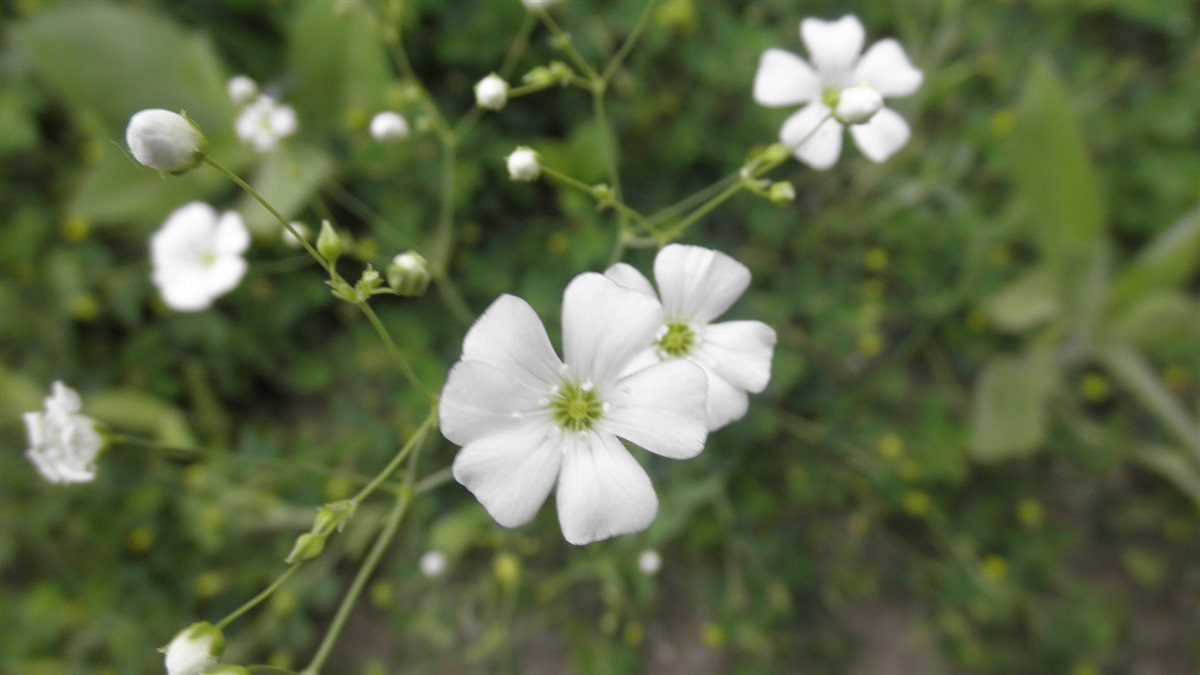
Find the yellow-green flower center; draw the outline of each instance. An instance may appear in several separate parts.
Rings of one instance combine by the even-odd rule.
[[[565,430],[577,432],[591,430],[601,417],[604,406],[590,384],[565,384],[551,403],[551,410],[555,424]]]
[[[824,91],[822,97],[822,102],[831,109],[835,109],[840,101],[841,89],[831,88]]]
[[[695,333],[688,324],[679,322],[671,322],[666,325],[666,331],[659,339],[656,344],[659,351],[673,358],[683,357],[689,354],[696,341]]]
[[[217,260],[216,252],[211,251],[205,251],[200,254],[200,262],[203,267],[210,268],[216,264]]]

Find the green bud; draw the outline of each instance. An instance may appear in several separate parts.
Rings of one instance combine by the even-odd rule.
[[[772,183],[767,190],[767,197],[770,202],[777,206],[783,206],[793,201],[796,195],[794,187],[790,182],[784,181]]]
[[[339,236],[335,231],[329,221],[323,219],[320,233],[317,239],[316,247],[318,252],[327,260],[331,263],[335,263],[341,255],[342,250]]]
[[[410,250],[394,257],[387,269],[387,275],[389,286],[400,295],[413,297],[422,295],[426,291],[431,279],[431,274],[426,259],[418,253]]]
[[[250,671],[246,668],[242,666],[232,665],[222,665],[215,669],[204,671],[203,675],[250,675]]]
[[[331,292],[337,298],[352,303],[358,302],[359,298],[354,288],[338,276],[325,282],[332,288]]]
[[[383,285],[383,280],[378,271],[374,269],[372,265],[368,264],[356,285],[355,288],[360,298],[364,299],[370,296]]]
[[[298,536],[291,551],[285,560],[285,562],[290,564],[297,561],[310,560],[319,556],[323,551],[328,534],[316,534],[309,532]]]
[[[597,184],[591,188],[592,195],[597,204],[597,209],[604,209],[612,206],[615,200],[615,194],[612,188],[606,184]]]
[[[310,531],[317,534],[329,535],[335,529],[340,532],[352,516],[355,508],[354,502],[346,499],[326,504],[318,509],[318,514]]]
[[[785,144],[773,144],[761,152],[761,159],[768,164],[776,164],[785,160],[792,154],[793,149]]]

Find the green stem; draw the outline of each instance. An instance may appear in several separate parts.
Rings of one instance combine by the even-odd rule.
[[[439,293],[453,315],[461,322],[468,325],[474,320],[474,314],[463,298],[455,282],[447,275],[442,275],[436,280]]]
[[[582,192],[595,199],[596,195],[594,187],[555,169],[543,165],[541,169],[543,174],[560,185]],[[617,199],[601,202],[597,199],[598,206],[610,207],[634,221],[644,226],[648,220],[640,213],[631,207]]]
[[[612,131],[608,121],[604,103],[605,87],[598,82],[593,91],[593,106],[601,142],[601,146],[609,182],[612,189],[615,202],[623,200],[620,178],[617,165],[616,149]],[[618,210],[619,218],[619,224],[622,230],[626,229],[628,224],[628,218],[622,211]]]
[[[427,476],[415,484],[412,488],[414,495],[431,491],[436,488],[453,480],[452,468],[446,467],[435,472]]]
[[[453,134],[442,136],[443,149],[440,170],[441,185],[438,226],[432,266],[433,276],[438,279],[444,276],[452,252],[454,236],[454,225],[453,221],[456,145]]]
[[[734,182],[740,180],[740,170],[725,177],[681,200],[652,214],[648,218],[648,223],[652,226],[656,226],[660,223],[669,220],[711,198],[723,189]]]
[[[357,506],[364,500],[386,480],[387,480],[412,452],[421,444],[436,418],[436,413],[431,411],[430,415],[423,421],[421,425],[397,454],[381,472],[367,485],[349,500]]]
[[[265,589],[219,621],[214,625],[218,630],[222,630],[230,624],[271,596],[285,581],[303,565],[303,561],[298,561],[290,566]]]
[[[610,81],[639,38],[647,23],[656,0],[648,0],[644,5],[643,10],[632,31],[605,68],[600,80],[606,84]]]
[[[529,39],[538,19],[531,13],[526,12],[521,25],[509,48],[499,71],[499,75],[507,80],[510,76],[512,71],[527,48]]]
[[[407,55],[403,42],[403,33],[397,10],[394,31],[386,23],[382,28],[382,35],[395,65],[402,75],[416,88],[427,108],[434,126],[441,135],[453,134],[453,131],[441,113],[436,103],[416,73]],[[387,7],[397,6],[390,2]]]
[[[539,9],[535,10],[537,15],[553,34],[561,47],[575,66],[582,72],[586,74],[588,78],[594,82],[599,80],[599,76],[576,49],[572,43],[570,35],[563,31],[547,12]]]

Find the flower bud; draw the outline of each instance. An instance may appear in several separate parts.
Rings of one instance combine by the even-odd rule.
[[[540,160],[536,152],[526,146],[519,146],[506,158],[508,171],[511,179],[515,181],[531,182],[537,179],[541,172]]]
[[[521,0],[523,6],[530,11],[535,11],[544,10],[557,3],[561,0]]]
[[[410,128],[406,119],[398,113],[390,111],[384,111],[375,115],[370,124],[369,131],[373,139],[381,143],[392,143],[407,138],[410,134]]]
[[[446,555],[436,550],[431,550],[422,555],[419,561],[419,567],[421,574],[427,578],[433,578],[439,576],[445,572],[447,565]]]
[[[790,182],[784,181],[772,183],[767,190],[767,197],[770,202],[777,206],[783,206],[793,201],[796,195],[794,187]]]
[[[365,298],[369,297],[383,285],[383,280],[377,270],[368,264],[354,288],[358,293],[360,297]]]
[[[401,295],[413,297],[422,295],[427,288],[431,278],[431,274],[426,259],[415,251],[408,251],[394,257],[387,269],[388,282],[391,288]]]
[[[250,671],[246,668],[242,666],[232,665],[223,665],[211,670],[204,671],[203,675],[250,675]]]
[[[481,80],[474,87],[477,105],[482,108],[495,111],[503,110],[508,99],[509,86],[507,82],[493,72]]]
[[[335,529],[340,532],[352,516],[356,506],[352,500],[341,500],[326,504],[318,509],[318,514],[314,521],[311,531],[315,533],[328,534]]]
[[[341,245],[339,237],[328,220],[324,220],[318,237],[316,247],[319,254],[331,263],[336,263],[341,254]]]
[[[207,148],[207,140],[195,124],[182,115],[162,109],[150,109],[137,112],[131,117],[126,133],[126,141],[133,156],[139,163],[162,172],[177,175],[187,172],[198,165],[204,158]]]
[[[661,555],[655,549],[648,549],[641,552],[638,558],[638,568],[645,576],[654,576],[660,571],[662,563]]]
[[[250,77],[243,75],[237,75],[230,79],[227,84],[227,88],[228,94],[233,103],[238,106],[244,106],[254,101],[258,94],[258,87],[255,81]]]
[[[834,110],[834,117],[844,124],[850,125],[866,123],[883,107],[883,98],[879,93],[869,86],[862,85],[846,88],[841,92]]]
[[[197,622],[179,632],[166,647],[159,649],[165,656],[165,664],[168,675],[200,675],[217,666],[217,661],[224,649],[225,643],[223,635],[219,629],[207,622]]]
[[[323,551],[328,535],[329,534],[317,534],[310,532],[299,535],[296,540],[293,547],[285,560],[286,563],[290,564],[297,561],[304,561],[313,559],[319,556]]]

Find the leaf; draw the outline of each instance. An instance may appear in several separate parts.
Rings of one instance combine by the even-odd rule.
[[[977,461],[992,462],[1030,455],[1039,448],[1045,437],[1047,424],[1046,410],[1048,398],[1057,383],[1057,372],[1052,352],[1044,350],[1017,357],[1002,357],[993,360],[986,365],[976,384],[972,411],[970,456]]]
[[[1150,349],[1175,346],[1186,349],[1200,345],[1200,304],[1180,291],[1161,290],[1141,297],[1114,321],[1113,328],[1120,338],[1141,349]]]
[[[992,323],[1006,332],[1015,333],[1024,332],[1053,318],[1058,313],[1058,305],[1054,287],[1054,278],[1046,267],[1040,267],[1029,272],[996,293],[984,303],[984,309]]]
[[[1145,294],[1158,289],[1180,285],[1200,272],[1200,207],[1190,212],[1148,244],[1114,282],[1109,304],[1114,312],[1120,312]]]
[[[1097,355],[1115,380],[1128,390],[1153,415],[1158,418],[1193,455],[1200,465],[1200,430],[1184,408],[1171,394],[1142,355],[1128,346],[1108,346]]]
[[[170,446],[191,447],[195,445],[196,440],[189,427],[187,419],[179,409],[159,399],[135,390],[110,390],[88,395],[84,402],[84,409],[88,415],[108,424],[123,433],[128,432],[152,434],[157,441]]]
[[[334,161],[323,151],[314,147],[296,143],[284,145],[266,157],[249,183],[285,218],[290,219],[302,210],[320,186],[332,172]],[[268,237],[278,233],[281,226],[271,214],[249,195],[243,195],[237,209],[242,213],[248,227],[255,236]]]

